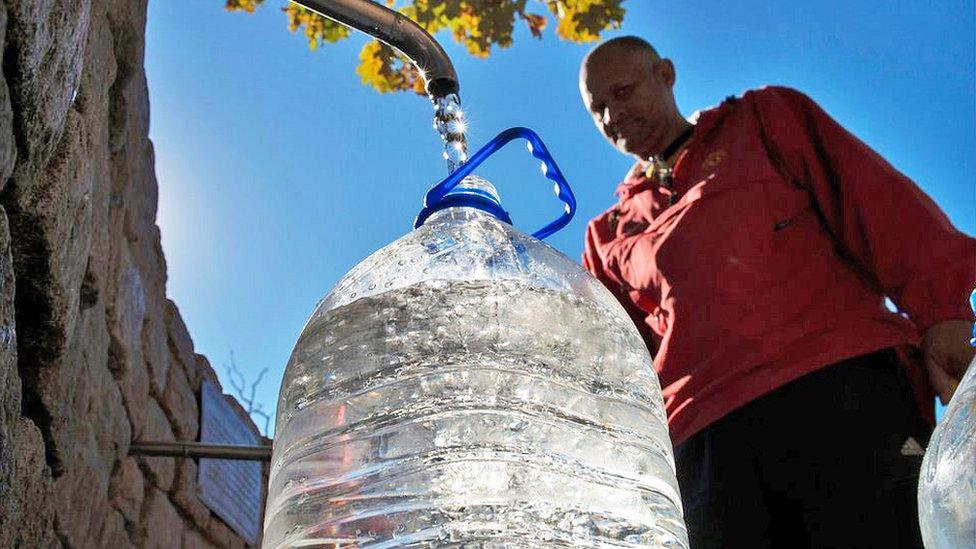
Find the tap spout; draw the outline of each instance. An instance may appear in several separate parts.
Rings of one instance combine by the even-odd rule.
[[[426,91],[432,99],[459,93],[459,84],[457,74],[447,54],[436,40],[415,22],[397,12],[370,0],[290,0],[328,18],[361,31],[376,38],[406,55],[419,69],[424,79]]]

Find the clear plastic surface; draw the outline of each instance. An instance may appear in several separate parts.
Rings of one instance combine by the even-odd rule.
[[[953,396],[940,422],[933,433],[923,460],[918,492],[919,518],[925,547],[929,549],[971,549],[976,546],[976,359],[974,359]]]
[[[316,308],[302,332],[287,366],[280,393],[264,535],[264,547],[649,547],[688,548],[660,388],[646,348],[626,312],[599,282],[563,254],[482,212],[468,208],[451,208],[433,214],[424,225],[375,253],[351,270]]]

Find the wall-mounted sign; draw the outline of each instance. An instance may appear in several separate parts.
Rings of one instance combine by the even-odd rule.
[[[260,519],[262,511],[262,463],[255,461],[227,460],[202,458],[199,462],[198,488],[201,501],[249,544],[255,545],[260,529]],[[201,405],[200,442],[218,444],[257,445],[260,441],[252,426],[240,415],[211,381],[204,379],[201,388]]]

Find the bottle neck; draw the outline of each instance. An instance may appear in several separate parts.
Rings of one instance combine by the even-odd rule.
[[[467,205],[454,205],[438,209],[429,213],[429,215],[422,221],[422,225],[454,221],[459,222],[463,222],[479,220],[489,218],[499,220],[511,225],[511,221],[506,212],[502,211],[503,217],[487,211],[481,208]]]
[[[460,184],[434,203],[428,205],[418,214],[415,227],[425,223],[428,218],[438,212],[450,209],[464,209],[480,211],[508,224],[512,224],[509,214],[502,208],[498,194],[494,187],[490,182],[474,175],[470,175],[462,180]]]

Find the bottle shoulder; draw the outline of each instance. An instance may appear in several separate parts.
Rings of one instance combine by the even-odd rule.
[[[545,243],[489,215],[473,209],[456,208],[439,212],[426,223],[372,254],[350,270],[320,302],[312,316],[316,317],[357,300],[431,281],[465,281],[486,280],[517,283],[529,287],[573,294],[600,306],[611,314],[626,317],[626,313],[608,290],[572,259]]]

